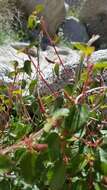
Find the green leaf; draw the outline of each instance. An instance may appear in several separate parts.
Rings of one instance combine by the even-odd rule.
[[[98,183],[94,183],[94,186],[95,190],[101,190],[101,189]]]
[[[73,93],[74,88],[73,85],[69,84],[67,84],[64,88],[65,91],[70,95],[74,94]]]
[[[72,158],[71,159],[70,164],[71,162],[70,167],[70,169],[73,176],[77,175],[78,172],[82,172],[82,171],[87,164],[88,164],[88,160],[87,160],[85,155],[81,154],[78,154]]]
[[[17,89],[13,91],[12,94],[15,95],[21,95],[22,94],[22,90],[21,89]]]
[[[36,173],[35,169],[36,161],[37,158],[36,153],[32,152],[26,152],[26,153],[23,157],[20,163],[20,168],[21,168],[20,172],[22,176],[27,183],[33,183],[36,177],[35,175]]]
[[[91,47],[84,43],[80,43],[78,42],[73,44],[76,49],[77,47],[77,49],[82,51],[86,56],[89,56],[94,52],[95,48],[96,47],[91,46]]]
[[[101,173],[104,175],[107,175],[107,162],[103,162],[103,160],[100,164],[101,169]]]
[[[105,151],[101,148],[99,148],[100,160],[103,162],[107,162],[107,152]]]
[[[31,67],[31,61],[27,60],[24,62],[24,68],[23,66],[24,72],[26,72],[30,77],[31,75],[32,70]]]
[[[96,70],[101,70],[107,68],[107,61],[103,61],[95,63],[93,69]]]
[[[101,174],[106,175],[107,175],[107,152],[101,148],[100,147],[96,155],[96,163],[95,167],[96,165],[96,170],[98,170]]]
[[[15,157],[16,164],[19,164],[23,157],[26,153],[26,149],[24,148],[18,148],[20,149],[16,150],[14,155]]]
[[[32,80],[29,86],[29,90],[30,94],[34,94],[33,93],[35,89],[35,85],[36,86],[38,81],[36,80]]]
[[[27,83],[26,80],[22,79],[21,84],[21,89],[25,89]]]
[[[17,68],[19,64],[18,61],[17,62],[16,60],[12,62],[13,65],[15,69]]]
[[[59,64],[57,62],[54,67],[54,72],[57,77],[59,77]]]
[[[59,111],[57,110],[62,109],[64,101],[63,96],[58,96],[55,100],[53,106],[53,110],[55,111]]]
[[[51,180],[50,187],[52,190],[62,190],[63,189],[63,185],[66,179],[66,168],[63,162],[62,161],[58,161],[55,166],[54,171],[54,173]]]
[[[49,105],[52,104],[54,100],[54,97],[51,95],[47,95],[49,96],[43,96],[42,99],[45,105],[46,104],[47,106],[51,106]]]
[[[69,113],[69,109],[65,108],[60,108],[62,109],[58,109],[58,110],[54,112],[53,117],[55,117],[55,119],[58,119],[60,117],[65,117],[63,116],[67,117]]]
[[[7,170],[12,168],[13,166],[12,162],[11,161],[8,157],[9,156],[1,155],[0,156],[0,172],[4,172],[7,171]]]
[[[59,159],[61,155],[61,152],[60,139],[59,135],[56,133],[53,133],[49,134],[49,135],[46,140],[46,143],[48,143],[48,147],[50,159],[53,160],[51,161]]]
[[[11,190],[11,186],[9,182],[8,181],[4,179],[5,180],[0,181],[0,190]]]
[[[15,122],[11,123],[10,134],[11,135],[12,133],[15,139],[19,139],[28,134],[29,134],[30,131],[31,133],[32,128],[30,124],[24,124],[19,121],[17,122]]]
[[[68,117],[66,117],[64,123],[64,127],[67,128],[73,133],[80,129],[81,127],[82,126],[87,123],[89,116],[89,110],[87,105],[85,103],[84,105],[80,105],[71,107]]]
[[[63,108],[59,109],[53,113],[52,117],[48,119],[47,120],[46,124],[44,126],[44,130],[45,132],[49,132],[49,131],[52,127],[53,126],[53,122],[63,117],[67,117],[69,113],[69,110],[66,108]]]
[[[37,16],[32,14],[32,15],[29,16],[28,20],[28,24],[27,25],[29,29],[34,29],[36,27],[37,23]]]
[[[72,189],[75,190],[88,190],[87,182],[82,180],[75,180],[77,181],[72,184]]]
[[[35,11],[38,13],[40,13],[44,11],[44,6],[41,4],[39,4],[35,7]]]

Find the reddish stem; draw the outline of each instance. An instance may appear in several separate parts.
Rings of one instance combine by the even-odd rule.
[[[45,83],[48,88],[49,88],[50,92],[52,92],[52,94],[56,97],[57,97],[56,93],[55,93],[48,83],[42,75],[41,71],[39,70],[38,69],[38,68],[33,60],[29,54],[28,56],[30,60],[33,64],[36,70],[37,71],[38,71],[42,81]]]
[[[64,69],[64,70],[68,76],[68,72],[65,67],[62,60],[61,59],[58,53],[54,43],[53,42],[46,28],[46,24],[44,19],[45,18],[41,17],[41,21],[40,19],[42,31],[45,33],[52,47],[53,47],[56,54],[60,62],[60,63]]]
[[[45,114],[46,112],[44,105],[40,97],[37,97],[40,108],[40,111]]]

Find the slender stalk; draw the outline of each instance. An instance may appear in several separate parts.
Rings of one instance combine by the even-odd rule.
[[[50,43],[54,49],[55,52],[58,58],[60,63],[64,69],[65,73],[66,71],[67,76],[69,72],[67,71],[63,63],[63,62],[60,57],[54,43],[51,38],[46,28],[46,26],[45,21],[43,17],[42,16],[40,22],[41,20],[40,24],[41,22],[41,27],[43,31],[47,37]]]
[[[56,97],[57,97],[56,94],[48,83],[43,76],[39,68],[39,71],[38,69],[38,65],[37,67],[31,56],[29,54],[28,56],[30,60],[33,64],[36,70],[36,72],[37,70],[39,74],[41,78],[41,79],[46,85],[52,94]]]
[[[76,98],[75,103],[75,104],[79,104],[79,100],[84,96],[86,97],[87,96],[92,93],[98,93],[99,93],[100,89],[101,91],[104,90],[102,91],[107,90],[107,86],[103,86],[101,87],[97,87],[86,91],[85,93],[86,94],[82,93]],[[99,92],[97,92],[97,91],[98,91]]]

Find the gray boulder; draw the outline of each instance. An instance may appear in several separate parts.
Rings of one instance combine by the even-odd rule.
[[[57,30],[59,25],[61,24],[65,17],[65,11],[64,0],[19,0],[17,3],[17,5],[19,9],[20,10],[24,12],[27,17],[31,14],[34,10],[36,6],[36,5],[41,4],[44,6],[44,10],[43,13],[41,13],[45,18],[47,25],[48,33],[49,31],[50,35],[54,35],[56,31]]]
[[[79,17],[81,21],[87,25],[87,27],[88,31],[91,36],[94,34],[99,34],[101,36],[99,42],[102,46],[103,47],[107,47],[107,0],[85,0],[83,3],[82,8],[80,10]]]
[[[89,38],[85,27],[77,18],[73,17],[71,17],[67,18],[64,22],[63,27],[63,32],[65,39],[66,39],[70,42],[88,42]]]
[[[53,71],[55,64],[53,63],[59,63],[59,60],[52,47],[48,47],[46,51],[40,51],[40,70],[42,75],[50,86],[53,91],[57,91],[64,87],[66,83],[67,84],[72,83],[72,79],[74,75],[74,71],[77,67],[79,64],[81,53],[75,50],[65,47],[56,47],[57,49],[57,51],[62,61],[63,65],[64,66],[60,65],[59,69],[60,71],[60,75],[58,76],[57,77]],[[13,71],[13,67],[12,62],[13,60],[17,60],[19,62],[20,66],[23,66],[23,62],[26,60],[28,60],[28,56],[23,53],[17,53],[17,51],[13,48],[19,49],[20,46],[22,48],[29,45],[27,44],[16,44],[18,43],[14,44],[14,48],[8,45],[9,46],[4,46],[0,47],[0,80],[3,80],[7,82],[12,80],[13,79],[8,79],[8,76],[5,75],[10,71]],[[107,60],[107,49],[103,50],[100,50],[93,53],[91,57],[91,62],[95,63],[94,64],[98,61],[103,60]],[[40,93],[42,94],[46,94],[50,93],[50,91],[46,84],[41,79],[40,86]],[[36,55],[37,55],[36,49],[32,49],[31,54],[33,61],[34,59],[35,64],[37,64],[37,59]],[[34,77],[36,72],[34,67],[32,65],[32,68],[33,72],[32,77]],[[24,76],[26,80],[27,80],[27,76]],[[105,76],[106,78],[107,81],[107,76]],[[19,78],[20,79],[22,76]]]
[[[0,46],[0,80],[3,80],[7,82],[11,81],[10,77],[9,79],[8,76],[9,72],[12,72],[13,70],[13,61],[16,61],[14,60],[18,61],[20,66],[22,66],[24,61],[28,59],[28,58],[25,54],[21,53],[19,54],[17,50],[15,50],[9,43],[8,45],[4,45]],[[25,44],[22,44],[22,48],[25,47]]]

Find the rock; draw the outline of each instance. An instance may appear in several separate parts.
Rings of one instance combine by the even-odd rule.
[[[82,8],[80,10],[79,17],[81,21],[87,25],[88,32],[90,35],[91,37],[94,34],[99,34],[101,36],[99,41],[99,45],[100,43],[102,47],[107,47],[107,0],[85,0],[83,3]]]
[[[8,73],[12,71],[13,71],[13,65],[12,63],[14,60],[18,61],[22,66],[24,60],[28,59],[27,58],[27,56],[25,54],[21,53],[19,55],[19,52],[18,54],[16,50],[9,45],[2,45],[4,46],[0,46],[0,80],[3,80],[7,82],[12,80],[8,78]]]
[[[55,63],[59,63],[59,61],[58,57],[55,53],[52,47],[49,46],[46,51],[40,51],[40,68],[41,74],[47,82],[54,93],[54,91],[57,91],[64,87],[65,84],[70,84],[74,81],[72,81],[74,75],[74,71],[77,67],[79,64],[81,53],[75,50],[65,47],[56,47],[58,53],[62,61],[62,63],[59,67],[59,76],[56,76],[54,72],[53,71],[55,64]],[[13,66],[11,62],[14,60],[20,61],[19,62],[21,67],[23,66],[23,62],[26,60],[28,60],[28,56],[23,53],[17,53],[17,52],[14,48],[9,45],[8,46],[4,46],[0,47],[0,80],[2,80],[2,79],[7,82],[12,80],[13,79],[8,79],[8,76],[5,74],[9,71],[13,71]],[[98,61],[103,60],[107,60],[107,49],[103,50],[100,50],[93,53],[91,57],[91,62],[95,64]],[[42,94],[46,94],[50,93],[50,91],[46,84],[41,79],[40,84],[40,93]],[[25,43],[25,44],[16,43],[14,46],[16,49],[20,49],[20,47],[26,47],[29,45]],[[35,63],[37,66],[37,59],[36,55],[37,55],[36,49],[32,49],[33,52],[34,50],[33,56],[35,53],[35,56],[31,58]],[[34,78],[34,76],[36,72],[35,68],[32,66],[33,73],[32,75]],[[27,76],[25,76],[26,81],[27,80]],[[107,77],[105,74],[106,79],[107,81]],[[62,65],[63,63],[63,67]]]
[[[73,17],[70,17],[66,19],[63,25],[63,32],[65,39],[69,41],[70,42],[88,42],[89,38],[85,27],[77,18]]]
[[[107,49],[103,50],[99,50],[94,52],[91,57],[92,62],[95,63],[99,61],[107,61]]]
[[[34,10],[36,6],[36,5],[41,4],[44,6],[44,11],[40,14],[44,15],[47,25],[48,33],[49,31],[50,35],[54,35],[56,31],[57,30],[59,25],[61,24],[65,17],[65,11],[64,0],[35,0],[19,0],[17,4],[19,9],[24,11],[25,15],[27,15],[27,18]]]
[[[76,7],[80,6],[82,0],[65,0],[65,1],[71,8],[72,6]]]
[[[79,52],[78,52],[74,50],[69,49],[71,48],[57,47],[57,51],[62,61],[63,65],[62,67],[62,64],[60,64],[59,69],[59,77],[55,75],[55,73],[53,71],[55,66],[55,63],[59,63],[59,60],[52,47],[49,47],[49,48],[46,53],[46,54],[45,58],[47,56],[49,60],[51,60],[54,64],[52,64],[48,62],[47,62],[46,66],[47,65],[43,70],[43,72],[45,79],[49,85],[50,86],[50,90],[47,86],[42,80],[40,86],[40,94],[49,94],[51,88],[51,92],[55,92],[60,90],[62,88],[67,84],[71,83],[74,76],[74,69],[77,68],[78,63],[79,65],[80,56]],[[40,65],[42,66],[42,64]],[[41,68],[42,71],[42,67]]]

